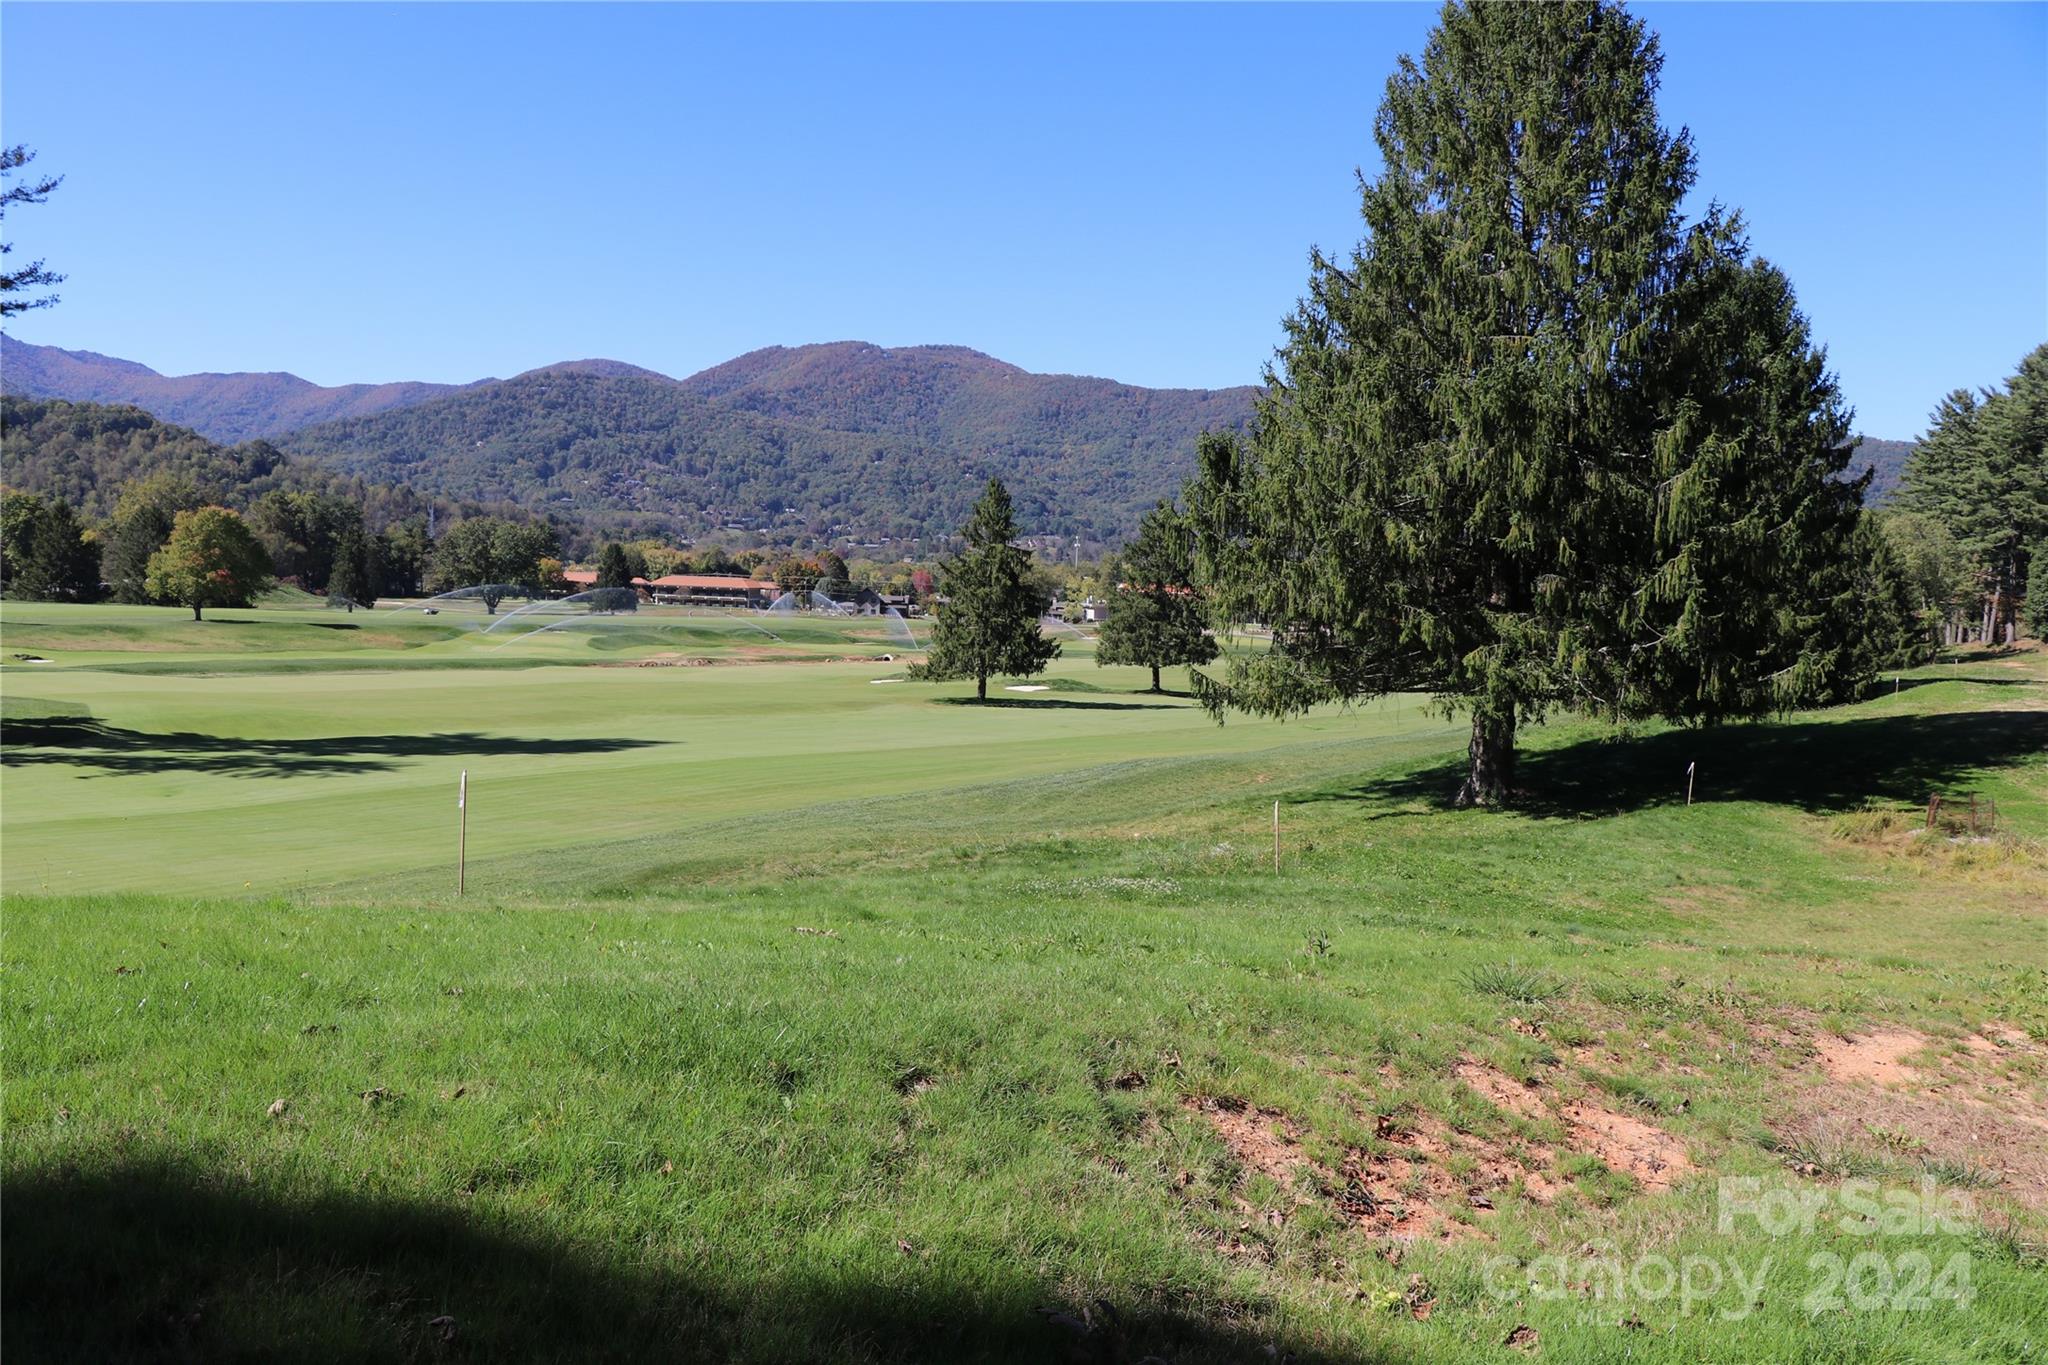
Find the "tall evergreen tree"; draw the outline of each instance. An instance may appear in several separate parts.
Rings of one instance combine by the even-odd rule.
[[[1162,501],[1142,518],[1135,539],[1123,550],[1118,567],[1119,583],[1111,596],[1109,614],[1101,630],[1096,657],[1098,665],[1127,664],[1151,668],[1151,691],[1160,692],[1162,667],[1208,663],[1218,657],[1218,644],[1208,632],[1206,615],[1196,587],[1193,531],[1184,515],[1170,502]]]
[[[624,548],[617,541],[604,545],[597,562],[595,587],[603,589],[630,588],[633,571]]]
[[[2031,548],[2048,541],[2048,344],[2029,353],[2002,389],[1986,389],[1981,396],[1960,389],[1942,400],[1904,469],[1898,505],[1936,520],[1975,562],[1980,583],[1977,628],[1988,643],[2015,621],[2016,605],[2028,580]]]
[[[1786,705],[1830,683],[1833,654],[1818,633],[1847,583],[1860,486],[1839,484],[1849,423],[1781,274],[1749,258],[1740,220],[1715,209],[1688,226],[1680,206],[1694,179],[1691,144],[1657,124],[1658,44],[1642,23],[1613,4],[1448,4],[1419,61],[1402,59],[1374,125],[1385,172],[1362,190],[1366,237],[1347,264],[1315,254],[1307,296],[1291,320],[1247,440],[1205,437],[1190,500],[1205,575],[1226,615],[1271,626],[1273,648],[1194,682],[1206,706],[1285,715],[1321,701],[1417,688],[1471,713],[1472,735],[1460,803],[1501,804],[1512,792],[1516,728],[1558,706],[1711,720]]]
[[[911,676],[935,680],[974,678],[978,699],[985,700],[990,676],[1032,676],[1060,654],[1060,644],[1045,638],[1038,623],[1049,602],[1043,586],[1032,576],[1028,553],[1012,543],[1018,536],[1011,497],[1000,480],[992,478],[961,532],[966,547],[961,555],[941,566],[940,589],[944,599],[937,612],[926,662],[912,667]]]

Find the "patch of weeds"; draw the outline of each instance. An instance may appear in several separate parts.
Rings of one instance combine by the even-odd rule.
[[[1989,1189],[2003,1182],[2003,1172],[1978,1165],[1966,1159],[1949,1159],[1931,1158],[1923,1161],[1922,1167],[1926,1174],[1941,1185],[1967,1189]]]
[[[1566,983],[1550,973],[1519,965],[1511,960],[1503,963],[1488,963],[1471,968],[1461,974],[1461,982],[1474,993],[1497,996],[1517,1004],[1528,1005],[1544,1004],[1563,995],[1567,988]]]
[[[1613,1170],[1597,1157],[1583,1153],[1571,1153],[1559,1161],[1559,1171],[1589,1203],[1598,1208],[1610,1208],[1639,1190],[1637,1182],[1626,1173]]]
[[[1976,1244],[1985,1255],[2027,1269],[2048,1269],[2048,1241],[2023,1228],[2008,1215],[1979,1229],[1975,1237]]]
[[[1903,1131],[1880,1125],[1873,1125],[1868,1128],[1869,1135],[1887,1150],[1903,1154],[1914,1155],[1924,1152],[1927,1146],[1924,1140]]]
[[[1685,1112],[1689,1107],[1689,1098],[1668,1096],[1636,1077],[1625,1075],[1596,1074],[1593,1078],[1601,1088],[1632,1107],[1654,1115],[1667,1116]]]

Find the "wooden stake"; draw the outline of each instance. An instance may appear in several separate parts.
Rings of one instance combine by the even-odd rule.
[[[464,895],[466,888],[466,810],[467,770],[462,770],[459,783],[458,796],[459,827],[458,844],[458,896]]]
[[[1276,799],[1273,805],[1272,825],[1273,835],[1273,870],[1277,876],[1281,870],[1280,802]]]

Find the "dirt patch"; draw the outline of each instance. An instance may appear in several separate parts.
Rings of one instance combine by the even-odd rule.
[[[1242,1167],[1268,1176],[1285,1189],[1293,1191],[1297,1172],[1310,1163],[1300,1148],[1299,1127],[1278,1111],[1213,1100],[1189,1102],[1189,1107],[1202,1115],[1218,1133]]]
[[[1810,1044],[1822,1076],[1788,1098],[1789,1118],[1775,1128],[1804,1173],[1825,1176],[1852,1157],[1881,1160],[1909,1174],[1917,1167],[1980,1185],[1991,1198],[2007,1197],[2036,1209],[2048,1209],[2048,1050],[2017,1029],[1994,1023],[1943,1051],[1926,1035],[1904,1027],[1884,1026],[1853,1041],[1822,1034]]]
[[[1667,1132],[1639,1119],[1581,1100],[1567,1103],[1561,1111],[1574,1149],[1595,1156],[1611,1169],[1631,1175],[1645,1190],[1661,1192],[1695,1169],[1682,1142]]]
[[[1912,1079],[1913,1071],[1905,1062],[1906,1058],[1924,1048],[1929,1041],[1925,1035],[1906,1029],[1887,1029],[1870,1033],[1854,1040],[1828,1035],[1816,1040],[1820,1064],[1831,1079],[1840,1082],[1870,1081],[1882,1085],[1897,1085]]]
[[[1470,1088],[1498,1107],[1526,1118],[1539,1120],[1549,1117],[1549,1109],[1538,1092],[1509,1076],[1495,1067],[1467,1056],[1460,1059],[1453,1067],[1454,1075]]]
[[[1525,1085],[1485,1062],[1465,1056],[1452,1069],[1459,1080],[1498,1107],[1530,1120],[1558,1119],[1564,1125],[1571,1150],[1596,1157],[1611,1169],[1631,1175],[1647,1190],[1660,1192],[1696,1169],[1683,1143],[1670,1133],[1636,1117],[1615,1112],[1584,1098],[1561,1102],[1543,1088]],[[1499,1171],[1521,1168],[1531,1196],[1544,1203],[1554,1187],[1542,1170],[1528,1170],[1504,1151],[1496,1153]],[[1549,1165],[1551,1153],[1542,1152],[1543,1165]]]

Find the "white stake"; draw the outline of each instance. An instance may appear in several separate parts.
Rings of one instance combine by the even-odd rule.
[[[1687,778],[1687,806],[1693,805],[1693,795],[1696,761],[1688,763]]]
[[[1281,866],[1280,804],[1276,799],[1273,805],[1272,825],[1273,831],[1273,869],[1276,875],[1280,874]]]
[[[465,894],[466,884],[466,809],[467,771],[462,769],[458,791],[459,833],[458,838],[458,896]]]

